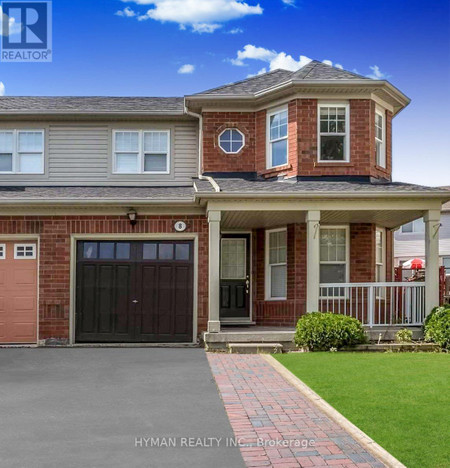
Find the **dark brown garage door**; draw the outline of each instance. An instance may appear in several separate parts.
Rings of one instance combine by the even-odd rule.
[[[187,241],[79,241],[77,252],[76,332],[76,342],[192,342],[193,300],[193,242]]]

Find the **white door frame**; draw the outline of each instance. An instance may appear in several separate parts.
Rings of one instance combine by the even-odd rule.
[[[120,233],[118,234],[72,234],[70,238],[70,299],[69,326],[69,344],[75,344],[75,322],[76,300],[76,274],[77,252],[77,242],[85,240],[109,240],[116,241],[120,240],[129,241],[138,240],[142,241],[149,240],[192,240],[194,244],[194,252],[193,303],[193,334],[191,344],[197,343],[198,323],[198,233],[138,233],[134,234]]]

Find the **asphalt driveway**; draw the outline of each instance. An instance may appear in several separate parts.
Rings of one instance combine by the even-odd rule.
[[[243,467],[244,463],[237,447],[227,447],[226,442],[233,434],[204,352],[200,349],[122,348],[94,348],[20,349],[0,349],[0,465],[11,468],[58,467],[94,468],[135,467]],[[209,438],[221,438],[220,443]],[[176,445],[169,448],[165,444]]]

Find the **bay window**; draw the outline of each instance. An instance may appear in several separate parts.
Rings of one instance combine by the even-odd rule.
[[[348,104],[319,104],[319,133],[318,158],[319,162],[349,162],[349,108]]]
[[[0,131],[0,173],[38,174],[44,173],[44,130],[15,130],[8,130]]]
[[[286,229],[278,229],[274,230],[266,231],[266,299],[271,300],[277,299],[281,300],[286,299],[287,281],[287,233]]]
[[[267,164],[268,168],[286,165],[288,161],[288,113],[287,108],[278,110],[268,113],[267,118],[267,139],[268,153]]]
[[[130,174],[137,173],[164,173],[168,174],[170,170],[170,132],[167,130],[151,130],[147,131],[137,130],[123,130],[118,131],[114,131],[113,141],[114,151],[114,173],[121,173]]]
[[[348,261],[349,253],[348,241],[349,243],[348,227],[345,226],[341,227],[324,227],[320,229],[320,283],[344,283],[348,281],[349,271]]]
[[[377,110],[375,113],[375,142],[376,160],[376,164],[381,167],[385,168],[386,166],[385,136],[385,119],[384,115],[381,111]]]

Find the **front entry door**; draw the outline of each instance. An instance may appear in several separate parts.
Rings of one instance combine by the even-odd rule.
[[[220,294],[220,318],[223,319],[248,319],[250,315],[250,234],[223,234],[221,241],[221,271]]]

